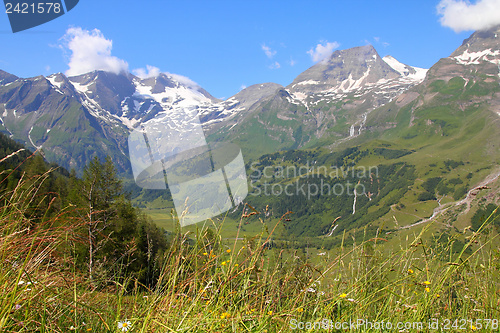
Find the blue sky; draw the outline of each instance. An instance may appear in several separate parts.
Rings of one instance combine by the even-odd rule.
[[[78,6],[62,17],[43,25],[24,32],[12,34],[6,13],[0,13],[0,36],[2,48],[0,55],[0,69],[22,77],[28,77],[68,71],[72,53],[68,46],[68,29],[72,27],[83,33],[99,29],[98,39],[112,41],[112,57],[126,62],[130,71],[150,65],[163,71],[188,76],[217,98],[227,98],[236,93],[244,86],[265,82],[275,82],[286,86],[299,74],[314,64],[312,55],[319,44],[327,48],[343,49],[372,43],[381,56],[391,55],[402,62],[414,66],[428,68],[441,58],[450,55],[471,33],[475,25],[460,26],[460,17],[451,12],[448,27],[442,25],[437,7],[441,0],[398,1],[335,1],[188,1],[145,0],[141,1],[81,0]],[[460,0],[442,0],[448,6],[455,5],[457,13],[461,11]],[[480,2],[498,4],[499,0],[480,0]]]

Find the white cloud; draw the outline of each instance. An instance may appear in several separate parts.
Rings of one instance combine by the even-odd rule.
[[[197,84],[197,83],[185,76],[182,76],[182,75],[165,72],[163,73],[169,76],[176,81],[188,87],[193,89],[197,89],[201,87]]]
[[[323,41],[321,43],[317,44],[315,48],[311,48],[307,53],[310,55],[313,62],[317,62],[322,60],[328,57],[332,54],[334,49],[338,48],[341,45],[337,42],[333,42]]]
[[[377,42],[381,41],[380,40],[380,37],[373,37],[373,39]]]
[[[244,84],[243,83],[240,87],[240,91],[245,89],[248,87]]]
[[[451,28],[456,32],[459,32],[467,30],[484,30],[492,27],[500,23],[500,0],[480,0],[473,4],[468,1],[458,0],[441,0],[437,7],[438,14],[441,16],[440,21],[441,25]]]
[[[95,29],[91,31],[85,30],[79,27],[73,27],[68,29],[62,39],[63,43],[62,47],[71,51],[70,59],[68,64],[69,68],[65,75],[72,76],[83,74],[96,70],[101,70],[111,72],[117,74],[128,71],[128,63],[123,60],[111,55],[112,45],[112,41],[105,38],[99,29]]]
[[[161,70],[155,66],[147,65],[146,68],[139,68],[132,70],[133,74],[142,79],[150,78],[160,76],[158,75],[163,74],[175,81],[176,81],[187,87],[193,89],[197,89],[201,87],[197,83],[185,76],[180,75],[167,72],[161,72]]]
[[[50,72],[51,68],[51,66],[50,65],[46,65],[45,67],[45,71],[48,72]]]
[[[152,66],[148,65],[147,64],[146,69],[142,68],[140,68],[132,70],[133,74],[142,79],[150,78],[153,77],[157,77],[161,72],[159,68]]]
[[[290,58],[289,65],[292,67],[296,65],[297,64],[297,60],[296,62],[293,58]]]
[[[264,44],[261,47],[265,54],[269,59],[273,58],[277,51],[272,50],[272,49]]]
[[[279,62],[276,61],[268,67],[271,69],[279,69],[281,66]]]

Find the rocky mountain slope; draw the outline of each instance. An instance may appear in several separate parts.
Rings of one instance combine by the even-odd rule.
[[[373,110],[388,103],[410,88],[418,84],[425,78],[426,70],[405,65],[389,56],[381,58],[371,45],[334,52],[331,57],[320,62],[301,74],[289,86],[277,88],[274,93],[262,98],[258,104],[213,126],[208,128],[212,140],[228,140],[238,143],[252,156],[279,150],[316,146],[325,143],[357,136],[363,130],[367,115]]]

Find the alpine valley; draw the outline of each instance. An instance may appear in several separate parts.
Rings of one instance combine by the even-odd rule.
[[[452,54],[441,59],[428,70],[404,64],[390,56],[381,57],[371,45],[338,51],[299,75],[286,87],[273,83],[256,84],[225,100],[219,100],[197,85],[181,76],[164,74],[148,78],[140,78],[129,73],[115,74],[99,71],[71,77],[58,73],[46,77],[20,78],[0,70],[0,131],[33,150],[39,150],[47,160],[80,173],[91,158],[110,156],[124,178],[132,179],[126,139],[134,127],[167,117],[176,120],[187,110],[197,109],[208,142],[231,142],[241,147],[246,162],[250,191],[246,201],[258,213],[254,220],[246,219],[242,230],[250,234],[260,230],[262,222],[273,226],[286,212],[293,212],[278,226],[277,234],[288,240],[308,236],[308,244],[331,248],[345,239],[345,233],[363,232],[382,237],[395,245],[407,235],[424,227],[429,236],[439,239],[444,235],[456,237],[458,243],[466,241],[467,233],[477,229],[498,203],[500,184],[500,25],[489,30],[475,32]],[[169,196],[160,191],[138,189],[130,185],[134,202],[149,211],[158,224],[170,228]],[[228,237],[236,230],[243,209],[251,209],[242,204],[227,215]],[[494,221],[495,231],[500,222]]]

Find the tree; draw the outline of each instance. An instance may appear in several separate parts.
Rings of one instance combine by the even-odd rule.
[[[92,282],[94,270],[94,261],[95,253],[103,246],[106,241],[107,237],[101,237],[104,235],[103,231],[108,227],[110,218],[113,214],[113,208],[112,203],[121,193],[122,185],[116,174],[116,170],[114,167],[110,157],[108,156],[103,165],[97,156],[84,168],[82,183],[83,197],[85,203],[88,208],[87,212],[88,230],[88,252],[89,256],[88,261],[89,278]]]
[[[86,167],[81,182],[73,177],[72,181],[81,184],[82,194],[79,206],[84,207],[86,223],[86,248],[79,247],[86,253],[84,261],[88,267],[89,278],[94,284],[97,276],[112,276],[116,278],[132,278],[150,286],[154,285],[159,274],[160,257],[163,253],[167,244],[165,232],[157,227],[125,198],[121,181],[118,177],[116,171],[109,156],[103,164],[98,158],[94,158]]]

